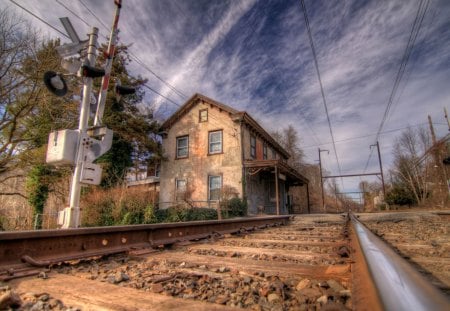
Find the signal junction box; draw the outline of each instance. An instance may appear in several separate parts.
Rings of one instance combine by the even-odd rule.
[[[48,145],[46,157],[46,163],[60,166],[75,165],[79,138],[79,132],[76,130],[67,130],[54,131],[49,134]]]

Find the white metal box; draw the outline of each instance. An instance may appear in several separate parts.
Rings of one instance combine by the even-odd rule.
[[[74,165],[76,161],[77,146],[79,138],[79,132],[76,130],[69,130],[64,130],[56,131],[49,133],[48,145],[46,157],[46,161],[47,163],[61,166],[66,165]]]

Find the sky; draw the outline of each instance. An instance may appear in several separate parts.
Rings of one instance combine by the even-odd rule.
[[[378,138],[385,175],[392,165],[394,141],[406,127],[428,126],[428,114],[432,119],[438,138],[447,134],[449,130],[444,115],[444,107],[450,107],[450,1],[446,0],[327,0],[304,0],[323,88],[322,94],[300,0],[123,0],[119,24],[119,42],[129,45],[132,56],[130,74],[147,78],[149,86],[164,97],[147,89],[143,104],[154,109],[156,118],[164,121],[195,93],[200,93],[239,110],[245,110],[270,132],[280,130],[291,124],[298,132],[307,162],[317,164],[319,147],[325,151],[321,153],[323,167],[329,175],[352,174],[380,172],[376,150],[370,147]],[[115,9],[113,1],[78,0],[13,0],[64,33],[58,18],[68,16],[82,40],[94,25],[100,29],[100,41],[105,43],[110,31]],[[60,37],[65,44],[69,40],[10,1],[2,0],[0,8],[7,7],[31,23],[48,38]],[[407,62],[401,65],[420,4],[425,12]],[[354,191],[361,178],[344,178],[339,183],[342,191]],[[400,67],[404,72],[393,98],[391,96]],[[368,181],[378,181],[377,177],[364,177]]]

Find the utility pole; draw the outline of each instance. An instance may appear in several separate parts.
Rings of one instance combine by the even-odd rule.
[[[450,122],[448,116],[447,110],[444,106],[444,115],[448,125],[448,129],[450,132]]]
[[[329,153],[329,150],[322,150],[319,148],[318,147],[319,159],[319,166],[320,176],[321,186],[322,202],[322,206],[324,213],[326,213],[325,202],[324,190],[323,183],[322,165],[321,164],[321,152],[325,151]]]
[[[382,165],[381,155],[380,150],[379,143],[377,140],[376,144],[372,145],[369,146],[371,147],[376,146],[377,148],[378,157],[380,170],[381,177],[382,181],[382,185],[384,201],[386,198],[386,194],[384,178],[383,170]]]
[[[440,148],[439,148],[436,137],[431,117],[432,116],[428,115],[428,119],[430,131],[432,139],[432,147],[434,150],[434,157],[436,169],[438,167],[441,172],[440,174],[441,180],[440,185],[442,182],[442,187],[439,187],[439,191],[441,192],[443,187],[446,187],[447,183],[447,178],[446,169],[442,161]],[[447,114],[445,110],[446,115],[447,117]]]

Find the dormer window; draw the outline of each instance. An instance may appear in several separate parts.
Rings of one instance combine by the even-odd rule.
[[[199,111],[199,120],[200,124],[202,122],[207,122],[208,120],[208,109],[203,109]]]

